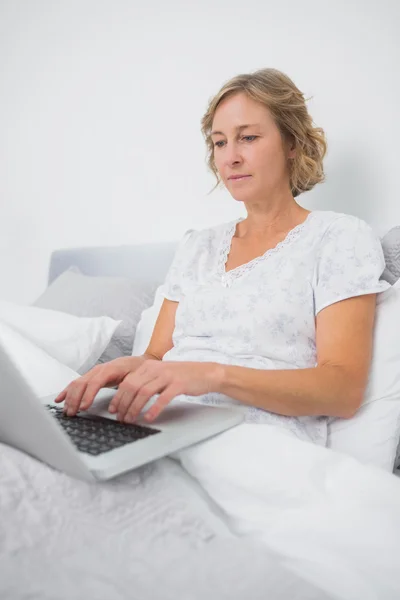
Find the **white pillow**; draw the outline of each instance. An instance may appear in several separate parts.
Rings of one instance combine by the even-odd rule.
[[[0,301],[0,321],[7,325],[60,362],[81,374],[86,372],[93,367],[109,343],[116,329],[121,322],[106,316],[93,318],[76,317],[62,312],[35,307],[18,305],[7,301]]]
[[[328,447],[351,455],[363,462],[371,464],[389,471],[393,470],[400,433],[400,279],[391,288],[377,295],[376,317],[374,330],[373,353],[368,383],[363,404],[352,419],[332,419],[329,425]]]
[[[132,356],[138,356],[143,354],[148,347],[159,312],[163,303],[164,297],[162,294],[164,284],[161,284],[157,289],[155,293],[153,305],[142,311],[139,323],[137,324],[133,345]]]
[[[392,472],[400,436],[400,279],[395,285],[378,295],[374,333],[373,354],[368,384],[363,405],[352,419],[331,418],[328,428],[328,447],[350,455],[364,462]],[[136,356],[144,353],[148,345],[164,298],[161,294],[163,284],[156,291],[154,305],[144,311],[136,331],[132,354]]]
[[[50,356],[27,339],[4,323],[0,322],[0,341],[5,348],[25,379],[39,398],[53,395],[58,395],[69,383],[80,376],[79,374]]]
[[[336,419],[329,425],[328,448],[353,456],[365,464],[371,464],[392,473],[400,434],[400,400],[386,399],[380,399],[375,401],[362,405],[353,418],[347,420],[343,419]]]

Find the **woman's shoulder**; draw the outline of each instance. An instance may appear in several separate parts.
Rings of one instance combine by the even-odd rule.
[[[371,227],[366,221],[361,218],[351,214],[347,213],[340,212],[328,210],[317,210],[313,211],[328,227],[334,224],[339,227],[354,226],[365,225]]]
[[[356,235],[364,235],[368,237],[378,238],[372,226],[363,219],[357,216],[351,214],[340,212],[323,210],[314,211],[317,218],[313,220],[315,225],[314,230],[319,239],[327,241],[335,237],[349,236],[350,238]]]
[[[226,231],[228,227],[233,226],[233,223],[236,223],[236,219],[235,221],[224,222],[202,228],[192,228],[186,231],[184,235],[184,239],[188,241],[190,240],[190,245],[196,245],[205,243],[209,243],[213,240],[219,239],[222,234]]]
[[[379,237],[371,225],[361,218],[354,215],[332,211],[318,211],[319,215],[318,226],[314,228],[313,237],[313,246],[319,257],[329,257],[339,259],[361,256],[368,257],[378,263],[382,263],[383,252],[381,242]]]
[[[177,246],[177,252],[180,256],[188,258],[196,255],[205,248],[209,251],[212,251],[218,248],[222,233],[226,230],[227,224],[220,223],[216,225],[204,228],[191,228],[187,229],[178,241]]]

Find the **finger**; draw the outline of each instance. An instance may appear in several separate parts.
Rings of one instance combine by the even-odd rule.
[[[126,412],[124,417],[124,421],[128,423],[133,423],[141,412],[143,408],[154,394],[161,393],[166,388],[166,384],[165,377],[161,376],[147,384],[140,389],[135,398],[128,408]]]
[[[87,386],[81,398],[80,403],[79,410],[87,410],[92,404],[96,396],[105,383],[103,375],[102,377],[94,376],[87,384]]]
[[[117,417],[116,415],[117,420],[122,421],[123,421],[124,416],[133,398],[133,392],[131,391],[125,390],[121,390],[119,394],[119,400],[117,410]]]
[[[67,394],[67,388],[60,392],[60,393],[54,400],[54,402],[58,403],[63,401],[65,398]]]
[[[144,418],[147,421],[152,421],[157,418],[162,411],[175,397],[181,393],[179,389],[176,385],[171,385],[165,388],[151,408],[145,413]]]
[[[124,383],[129,387],[124,387],[124,392],[118,407],[118,421],[124,421],[126,414],[133,403],[136,407],[137,398],[140,393],[142,399],[144,395],[147,398],[144,402],[145,405],[150,396],[148,396],[147,391],[147,387],[150,383],[154,381],[153,376],[148,374],[145,380],[143,375],[142,381],[138,384],[140,385],[135,384],[133,388],[130,387],[129,383]]]
[[[70,383],[66,390],[67,394],[65,398],[65,402],[64,409],[68,416],[72,416],[80,410],[85,410],[89,408],[100,389],[108,382],[109,378],[105,373],[104,365],[97,365],[84,375],[76,379]]]
[[[69,392],[72,382],[69,383],[67,387],[63,390],[58,395],[54,400],[54,402],[59,403],[65,400],[65,399]],[[78,377],[72,381],[76,381],[78,379],[82,379],[82,377]]]
[[[121,387],[121,383],[117,392],[114,396],[110,404],[108,409],[110,413],[117,413],[117,419],[121,421],[121,415],[125,414],[126,410],[132,400],[134,394],[133,390],[127,390],[126,387]]]
[[[124,394],[121,398],[118,409],[118,420],[123,421],[125,418],[126,414],[132,403],[136,404],[137,394],[144,394],[147,398],[144,403],[146,403],[149,397],[145,390],[143,393],[143,388],[147,390],[147,386],[154,381],[154,375],[147,372],[142,375],[138,380],[136,373],[133,373],[131,378],[134,384],[131,383],[129,376],[125,378],[122,385],[122,389]]]
[[[142,377],[146,371],[145,365],[142,365],[132,373],[129,373],[123,380],[120,384],[117,392],[112,399],[109,405],[108,409],[110,413],[115,413],[119,412],[120,404],[124,395],[124,394],[127,389],[125,384],[129,382],[131,386],[130,388],[131,392],[137,391],[139,385],[141,385]],[[134,389],[133,384],[137,382],[138,385]],[[124,400],[124,402],[128,402],[128,400]]]
[[[78,410],[80,403],[82,397],[86,389],[87,385],[87,381],[81,378],[80,378],[70,383],[67,395],[65,399],[64,412],[69,416],[74,416]]]

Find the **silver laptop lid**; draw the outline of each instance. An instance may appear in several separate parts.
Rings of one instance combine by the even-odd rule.
[[[49,464],[57,469],[79,478],[91,481],[94,479],[92,475],[67,435],[47,412],[19,369],[11,359],[2,343],[0,341],[0,441],[19,449]]]

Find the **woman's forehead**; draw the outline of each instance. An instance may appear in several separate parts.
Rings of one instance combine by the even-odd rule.
[[[212,133],[218,132],[225,133],[238,130],[245,125],[251,125],[261,128],[266,126],[272,122],[272,116],[267,107],[260,103],[253,100],[244,94],[239,94],[224,99],[217,108],[214,117],[212,125]]]

